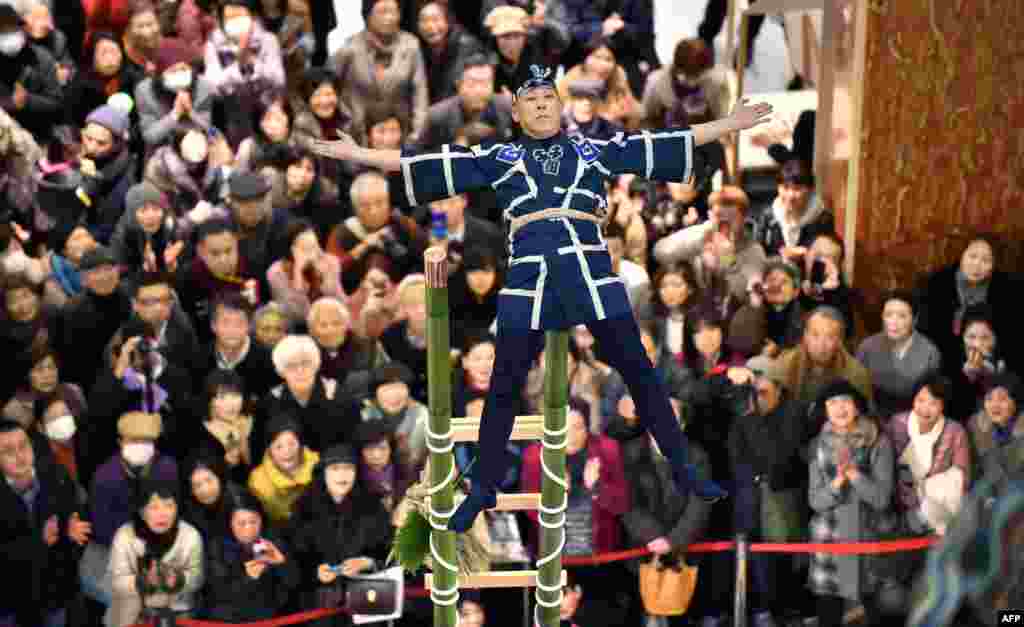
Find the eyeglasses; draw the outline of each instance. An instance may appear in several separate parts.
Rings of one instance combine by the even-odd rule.
[[[316,363],[312,360],[301,360],[286,363],[283,368],[287,371],[312,370],[316,370]]]
[[[162,305],[166,306],[171,304],[173,302],[173,298],[169,296],[165,297],[155,297],[138,299],[139,304],[144,307],[152,307],[158,305]]]

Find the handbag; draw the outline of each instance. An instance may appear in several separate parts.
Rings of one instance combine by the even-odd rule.
[[[677,565],[666,565],[660,556],[656,556],[654,560],[639,566],[640,591],[645,610],[648,614],[656,616],[677,616],[685,614],[690,604],[695,591],[698,571],[697,567],[688,565],[681,559]]]
[[[352,615],[391,615],[397,610],[397,582],[389,579],[363,578],[345,578],[345,607]]]

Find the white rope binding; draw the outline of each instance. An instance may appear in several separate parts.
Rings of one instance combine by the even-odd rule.
[[[436,546],[433,532],[431,532],[429,543],[434,565],[452,573],[456,581],[448,588],[438,588],[436,576],[429,595],[433,603],[439,606],[448,607],[456,605],[459,600],[458,567],[442,558]],[[453,516],[458,506],[454,505],[447,511],[438,511],[434,506],[432,497],[455,481],[456,473],[456,465],[453,458],[450,462],[449,472],[443,481],[426,490],[430,527],[435,531],[447,531],[447,521]],[[453,431],[450,423],[448,430],[443,433],[436,433],[432,431],[429,418],[425,424],[427,449],[432,453],[443,454],[453,452],[454,442],[450,439]],[[461,615],[456,607],[455,614],[457,627],[461,624]],[[445,444],[436,447],[431,440],[446,440]]]
[[[450,440],[453,430],[449,423],[449,428],[446,432],[439,434],[432,431],[430,425],[429,417],[425,425],[425,429],[427,437],[426,444],[430,452],[440,454],[444,454],[452,451],[454,446],[454,441]],[[442,440],[448,440],[445,445],[437,446],[433,445],[431,439]]]
[[[545,477],[563,488],[563,499],[561,504],[555,507],[548,507],[541,503],[538,508],[540,512],[538,523],[546,529],[559,529],[560,535],[558,547],[548,554],[537,559],[538,576],[536,583],[534,616],[537,627],[541,627],[540,608],[555,608],[561,606],[564,594],[561,582],[561,573],[559,573],[556,584],[551,587],[540,581],[539,570],[548,563],[560,558],[568,539],[564,528],[568,503],[568,481],[563,477],[557,476],[548,466],[542,451],[541,458],[542,471]],[[561,429],[552,429],[545,423],[543,431],[545,437],[542,441],[542,445],[545,450],[560,451],[567,447],[569,426],[567,422]],[[541,597],[541,592],[549,594],[556,594],[554,601],[546,601]],[[556,517],[554,521],[549,522],[544,519],[551,516]],[[565,409],[567,415],[569,410],[568,405]]]

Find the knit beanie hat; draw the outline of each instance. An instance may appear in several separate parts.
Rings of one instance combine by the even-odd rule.
[[[299,441],[301,447],[302,442],[302,429],[300,424],[296,418],[289,414],[281,414],[274,417],[268,422],[266,430],[266,444],[268,448],[278,436],[285,432],[291,431]]]
[[[825,403],[830,399],[842,396],[848,396],[853,399],[861,415],[866,414],[868,410],[868,404],[863,394],[845,378],[839,378],[834,381],[822,389],[817,398],[817,404],[822,412],[824,412]]]
[[[155,186],[148,182],[143,182],[130,187],[125,196],[125,212],[133,213],[138,209],[147,204],[154,204],[166,209],[167,207],[167,201],[163,194]]]
[[[108,104],[105,104],[92,111],[86,119],[86,124],[95,124],[103,127],[109,130],[114,136],[115,140],[123,140],[127,138],[130,125],[129,117],[117,108]]]
[[[355,450],[350,444],[337,444],[325,450],[327,451],[320,458],[320,465],[324,470],[335,464],[344,464],[357,465],[358,458]]]
[[[390,440],[394,433],[393,426],[382,420],[368,420],[360,422],[355,429],[353,436],[353,441],[358,451],[360,451],[370,445],[385,440]]]
[[[120,437],[124,439],[137,439],[156,440],[160,437],[162,430],[162,419],[160,414],[134,411],[123,414],[118,421],[117,426]]]
[[[781,258],[771,258],[765,265],[763,269],[763,276],[767,277],[772,272],[778,270],[789,276],[793,282],[794,286],[799,287],[802,283],[802,272],[798,266]]]
[[[161,74],[169,68],[179,63],[183,63],[190,64],[195,60],[196,56],[195,52],[183,40],[176,38],[162,38],[154,59],[157,74]]]
[[[375,395],[378,389],[382,386],[393,383],[404,383],[410,387],[415,380],[413,373],[405,364],[398,362],[391,362],[376,368],[373,372],[371,384],[371,394]]]

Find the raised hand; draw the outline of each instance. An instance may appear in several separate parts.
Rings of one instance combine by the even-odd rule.
[[[749,104],[749,100],[744,98],[736,105],[731,114],[730,118],[735,125],[740,130],[748,129],[761,124],[768,122],[773,111],[772,105],[765,103]]]

